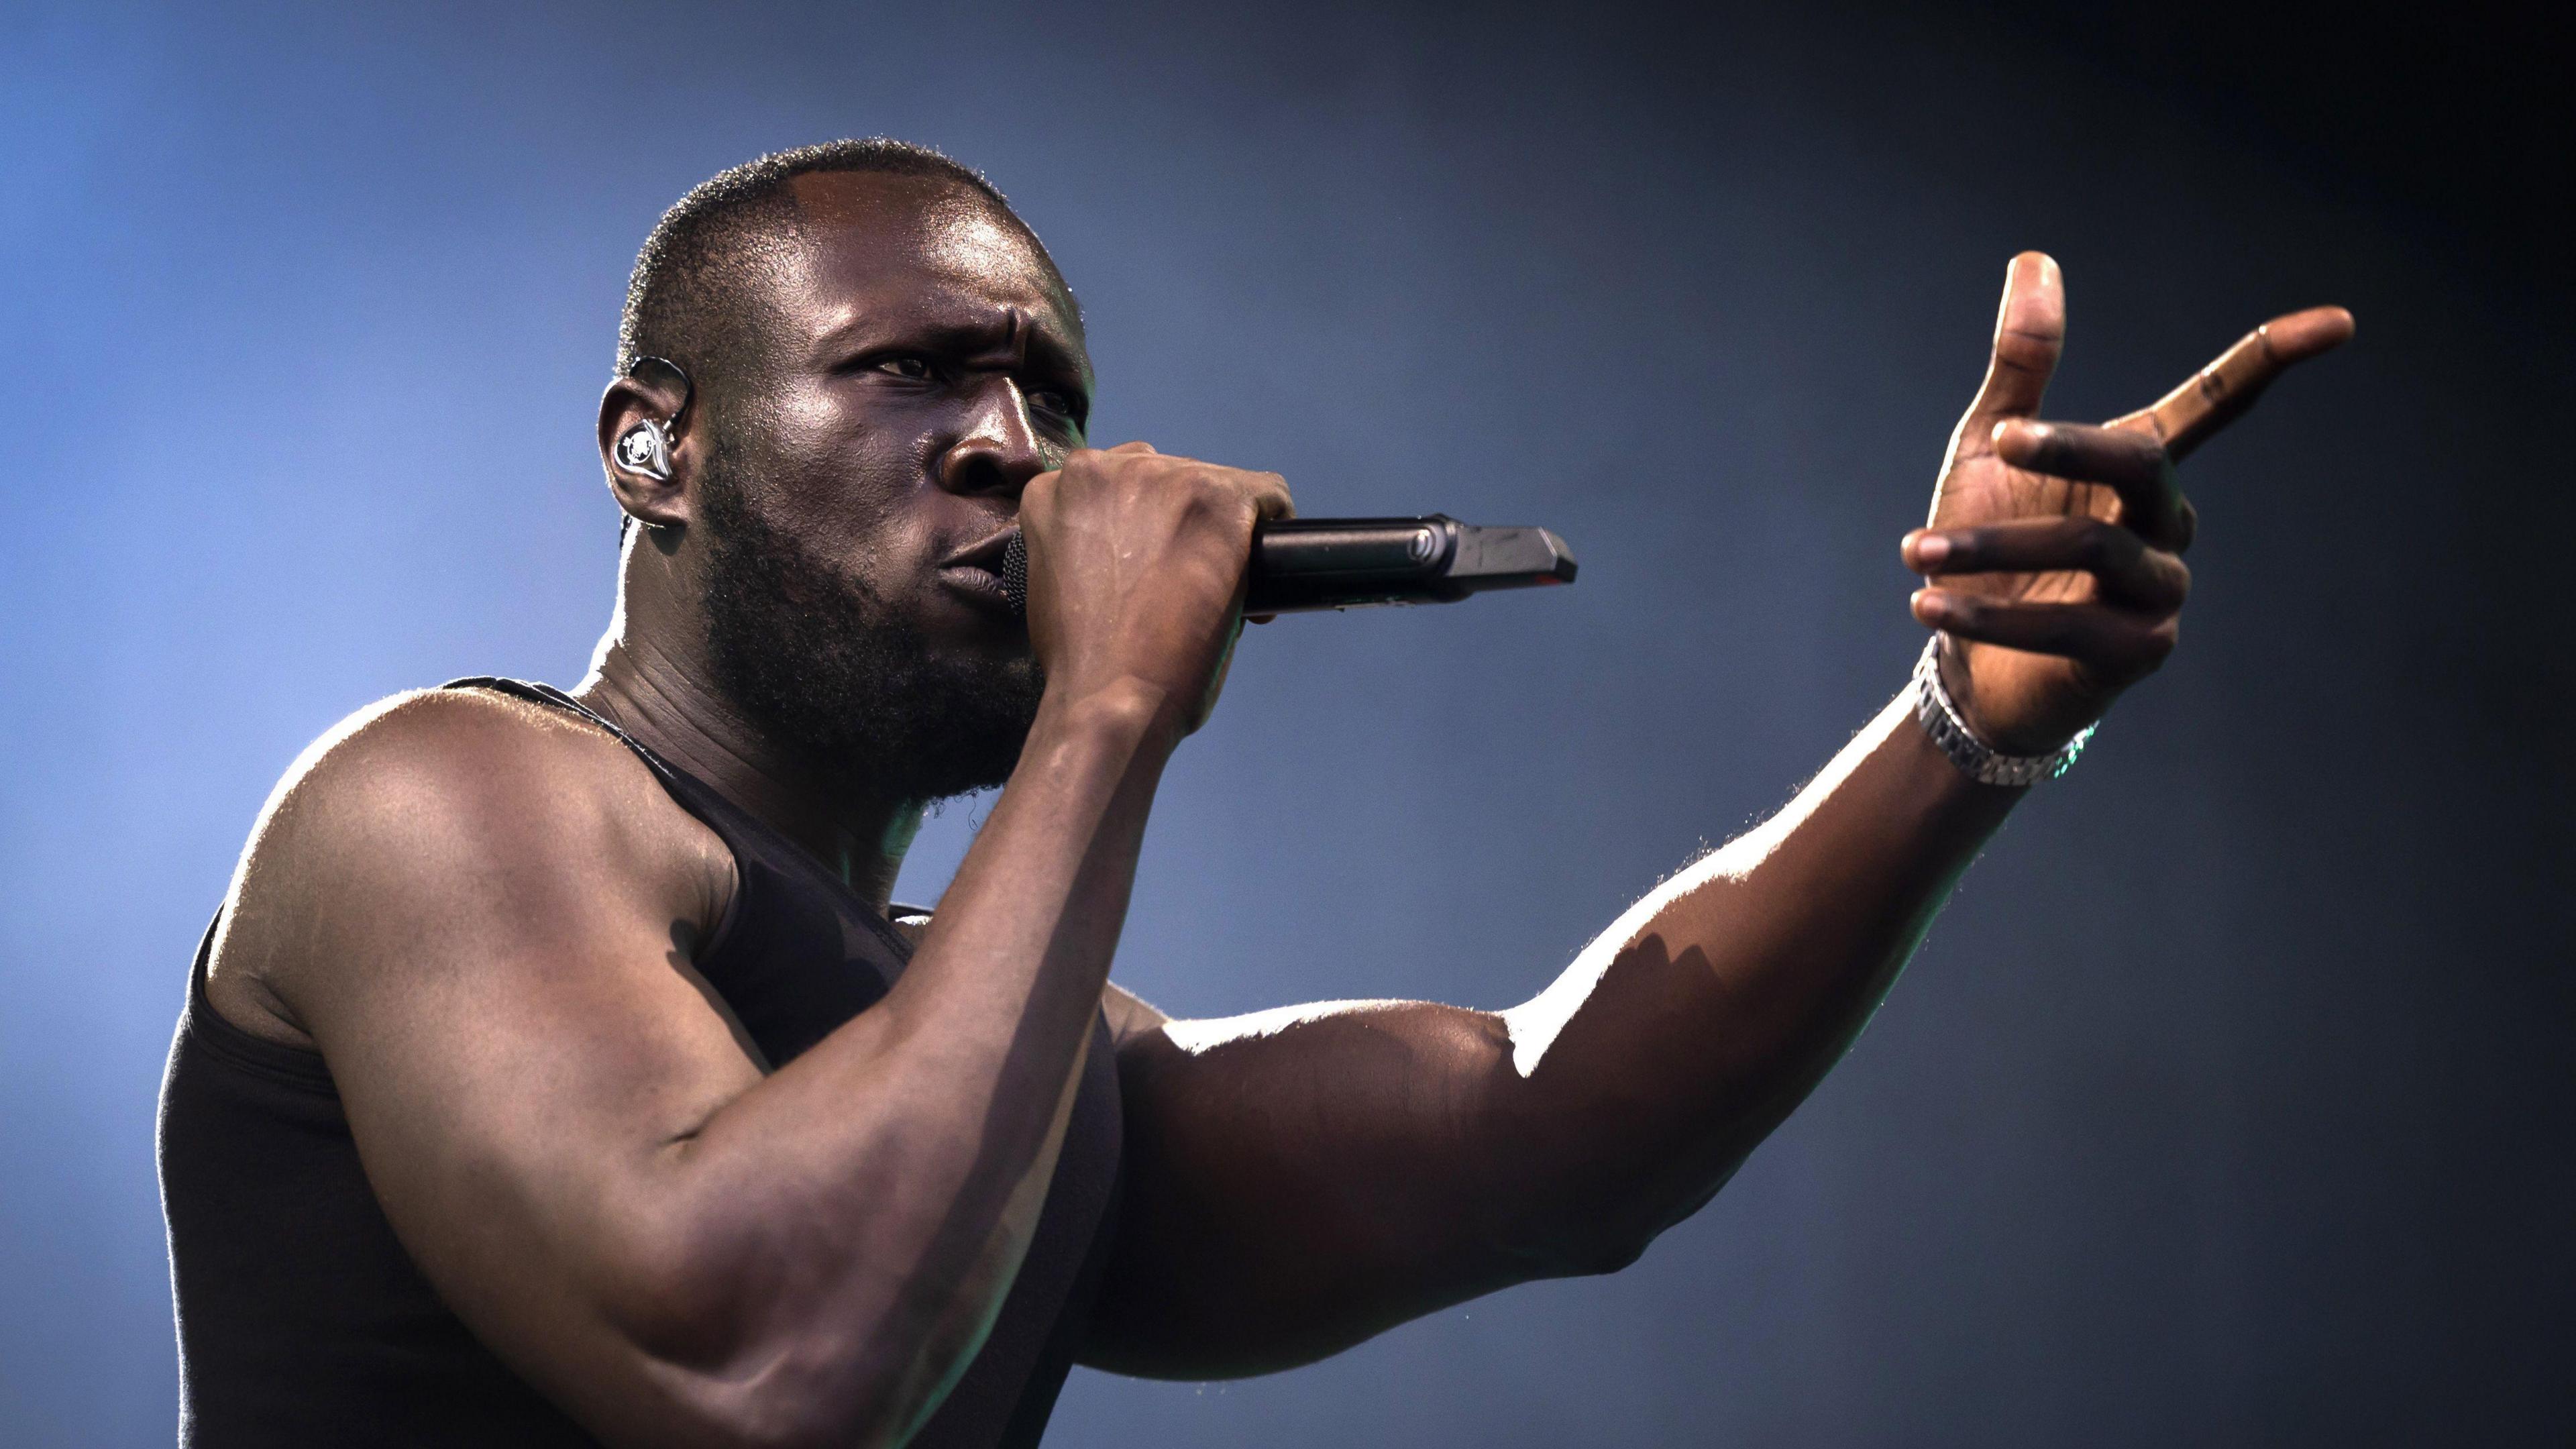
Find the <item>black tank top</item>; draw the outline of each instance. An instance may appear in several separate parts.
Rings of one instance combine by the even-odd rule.
[[[203,986],[212,925],[198,949],[163,1088],[158,1146],[181,1350],[181,1444],[202,1449],[271,1449],[280,1445],[571,1446],[597,1442],[507,1369],[441,1302],[394,1235],[366,1178],[327,1065],[319,1054],[257,1038],[212,1011]],[[695,963],[775,1068],[883,997],[909,960],[909,942],[844,884],[789,840],[557,690],[510,680],[458,680],[572,711],[610,730],[651,767],[673,798],[726,842],[737,864],[738,888],[724,920]],[[985,1345],[912,1445],[925,1449],[1035,1445],[1072,1362],[1114,1230],[1121,1155],[1120,1096],[1105,1020],[1096,1031],[1048,1196],[1024,1262]]]

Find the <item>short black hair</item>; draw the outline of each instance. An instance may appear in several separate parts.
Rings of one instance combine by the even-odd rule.
[[[817,173],[862,172],[926,178],[960,185],[988,202],[1026,237],[1060,288],[1063,282],[1044,246],[999,191],[982,174],[928,147],[881,136],[840,140],[775,152],[727,169],[692,188],[662,216],[644,243],[631,274],[618,334],[615,375],[624,377],[641,356],[664,356],[690,367],[724,367],[750,339],[726,322],[734,312],[721,294],[754,263],[763,242],[793,230],[798,216],[789,184],[798,176]]]

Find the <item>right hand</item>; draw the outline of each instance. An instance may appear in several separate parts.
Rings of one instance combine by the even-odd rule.
[[[1293,516],[1293,502],[1282,477],[1162,455],[1140,441],[1105,450],[1076,450],[1059,469],[1033,477],[1020,498],[1020,523],[1028,555],[1027,619],[1034,655],[1047,672],[1049,692],[1076,700],[1128,683],[1146,685],[1158,697],[1157,720],[1177,738],[1198,728],[1212,710],[1241,624],[1245,577],[1255,522]]]
[[[2338,346],[2354,333],[2351,314],[2334,306],[2274,317],[2154,405],[2101,425],[2041,421],[2036,414],[2064,343],[2064,284],[2054,261],[2039,253],[2016,256],[2009,272],[1986,381],[1955,432],[1927,527],[1905,536],[1903,556],[1928,582],[1912,603],[1917,620],[1945,632],[1943,677],[1976,734],[2011,755],[2045,755],[2097,720],[2121,692],[2155,670],[2173,646],[2191,578],[2181,558],[2196,531],[2196,513],[2178,486],[2174,465],[2238,417],[2286,369]]]

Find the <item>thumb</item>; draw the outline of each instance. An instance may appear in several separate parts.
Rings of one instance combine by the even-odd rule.
[[[2012,259],[1998,312],[1989,368],[1961,426],[1959,441],[1971,450],[1991,448],[1992,423],[2003,418],[2036,414],[2063,348],[2065,322],[2063,279],[2057,263],[2045,253],[2023,252]]]

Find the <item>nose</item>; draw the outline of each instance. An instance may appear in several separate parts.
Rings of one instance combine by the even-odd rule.
[[[996,494],[1015,498],[1031,478],[1053,466],[1036,431],[1020,388],[1007,376],[997,376],[976,392],[967,426],[940,458],[938,481],[943,490],[959,495]]]

